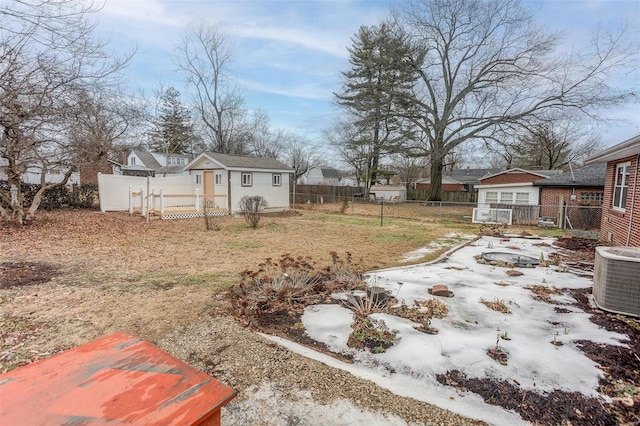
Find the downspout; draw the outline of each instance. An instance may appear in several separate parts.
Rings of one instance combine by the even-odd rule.
[[[636,157],[636,165],[634,185],[634,189],[632,193],[631,206],[629,215],[629,219],[628,232],[626,242],[626,246],[629,246],[631,236],[633,219],[635,199],[636,194],[637,190],[638,179],[638,175],[640,160],[640,153]]]
[[[231,177],[232,173],[230,169],[227,170],[228,180],[228,186],[227,190],[228,206],[229,215],[233,215],[232,209],[231,194]]]

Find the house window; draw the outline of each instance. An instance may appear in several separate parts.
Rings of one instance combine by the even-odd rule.
[[[244,186],[252,186],[252,173],[242,173],[241,178],[241,185]]]
[[[130,165],[136,165],[136,158],[134,157],[130,157]]]
[[[498,193],[496,192],[488,192],[486,193],[485,202],[487,204],[496,204],[498,200]]]
[[[500,195],[500,203],[503,204],[512,204],[513,202],[513,193],[511,192],[501,192]]]
[[[196,181],[196,185],[198,185],[202,184],[202,175],[198,174],[195,175]]]
[[[529,203],[529,193],[516,193],[516,197],[515,204],[518,205],[528,205]]]
[[[629,182],[630,167],[630,163],[629,162],[616,165],[616,175],[614,187],[613,202],[613,209],[625,210],[627,194]]]
[[[583,205],[602,205],[603,201],[603,192],[582,192],[580,195],[580,203]]]
[[[615,183],[613,187],[613,209],[624,210],[627,204],[627,190],[629,187],[629,174],[631,170],[631,163],[624,163],[616,165],[616,178]]]
[[[275,186],[281,186],[281,174],[273,174],[272,177],[272,185]]]
[[[215,173],[215,185],[222,185],[222,174],[220,173]]]

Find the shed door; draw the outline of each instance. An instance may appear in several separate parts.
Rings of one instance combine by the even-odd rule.
[[[203,191],[204,195],[211,196],[215,195],[214,194],[214,172],[212,171],[204,171],[203,174]]]

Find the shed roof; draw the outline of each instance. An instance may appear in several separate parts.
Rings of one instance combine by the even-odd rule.
[[[544,179],[534,182],[534,186],[540,186],[571,187],[575,186],[596,187],[604,187],[606,171],[606,163],[593,163],[591,164],[572,171],[568,171],[556,176]]]
[[[206,156],[228,168],[251,169],[293,170],[287,165],[273,158],[233,155],[211,152],[204,152],[186,166],[183,169],[189,169],[191,165],[201,158],[202,156]]]

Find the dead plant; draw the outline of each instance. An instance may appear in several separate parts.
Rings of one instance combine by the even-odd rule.
[[[551,296],[552,294],[559,295],[563,294],[562,290],[554,286],[534,285],[529,285],[524,287],[524,288],[529,290],[535,295],[534,298],[541,301],[548,303],[552,303]]]
[[[383,353],[397,341],[397,330],[390,330],[383,320],[377,320],[366,317],[357,317],[352,326],[353,330],[347,342],[347,346],[354,348],[361,349],[367,348],[374,353]]]
[[[493,302],[482,299],[481,298],[481,303],[482,303],[489,308],[495,311],[501,312],[506,314],[510,314],[511,312],[502,299],[495,298]]]

